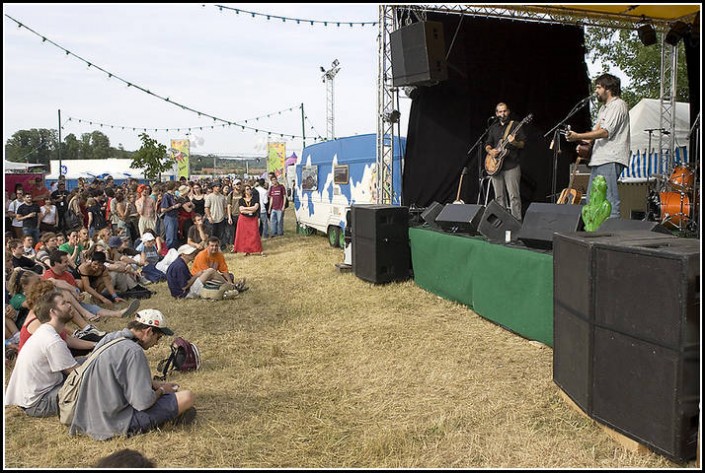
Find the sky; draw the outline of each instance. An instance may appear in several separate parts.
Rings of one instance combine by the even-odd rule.
[[[71,132],[77,136],[97,130],[109,136],[111,146],[133,151],[142,146],[138,135],[143,132],[168,147],[171,139],[191,139],[191,154],[265,156],[267,141],[286,141],[287,155],[301,152],[303,138],[281,138],[280,134],[302,136],[301,103],[307,118],[304,122],[307,146],[313,143],[312,136],[326,137],[326,86],[321,68],[329,69],[336,58],[341,68],[334,80],[334,121],[336,138],[376,132],[377,101],[378,25],[350,26],[349,22],[378,22],[378,8],[375,4],[100,4],[3,4],[3,142],[21,129],[42,128],[57,129],[59,109],[62,121],[62,139]],[[141,91],[87,64],[87,62],[160,96],[206,114],[262,130],[257,133],[207,118]],[[410,101],[400,94],[404,136]],[[265,16],[219,9],[217,5],[259,13]],[[295,19],[331,21],[327,24],[296,23]],[[44,37],[81,58],[83,62],[41,38]],[[205,127],[187,134],[186,127]],[[291,18],[286,22],[266,15]],[[26,26],[21,28],[9,16]]]

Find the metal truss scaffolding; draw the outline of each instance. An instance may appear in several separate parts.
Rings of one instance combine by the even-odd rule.
[[[392,69],[390,39],[390,33],[396,29],[396,7],[387,5],[379,5],[379,14],[378,59],[378,83],[376,152],[377,174],[377,188],[376,203],[391,205],[399,196],[395,200],[393,183],[394,175],[393,171],[394,159],[394,123],[388,119],[393,109],[395,94],[399,93],[392,85]]]

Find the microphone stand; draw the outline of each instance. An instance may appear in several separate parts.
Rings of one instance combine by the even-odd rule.
[[[552,134],[554,134],[549,147],[554,152],[553,159],[553,171],[551,197],[552,203],[556,204],[557,198],[557,194],[556,190],[557,182],[557,174],[558,158],[561,152],[560,128],[565,126],[565,123],[581,109],[585,104],[589,103],[591,96],[586,99],[583,99],[575,105],[568,115],[559,122],[550,130],[544,134],[544,138]]]
[[[480,204],[481,197],[484,185],[484,181],[489,178],[483,175],[484,169],[482,164],[481,155],[481,148],[479,148],[477,153],[478,173],[479,186],[478,191],[477,204]],[[488,133],[491,125],[485,129],[483,133],[478,139],[472,146],[467,153],[469,157],[473,152],[484,140]],[[487,205],[487,201],[489,194],[489,185],[487,191],[485,195],[485,205]],[[469,159],[472,160],[472,157]]]

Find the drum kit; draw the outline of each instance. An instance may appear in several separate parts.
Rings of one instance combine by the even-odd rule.
[[[694,232],[698,232],[700,187],[698,169],[698,164],[688,164],[675,165],[670,175],[658,174],[652,174],[656,182],[655,187],[649,191],[647,220],[657,221],[663,225],[674,230]]]

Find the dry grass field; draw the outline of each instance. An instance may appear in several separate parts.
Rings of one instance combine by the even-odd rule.
[[[329,247],[326,237],[294,235],[292,209],[286,215],[287,236],[264,242],[266,257],[227,254],[226,259],[238,277],[246,277],[251,289],[235,300],[215,302],[202,300],[176,301],[170,297],[165,283],[151,287],[159,292],[141,306],[161,309],[176,332],[199,346],[203,363],[199,372],[175,373],[169,379],[195,392],[198,415],[194,424],[184,427],[169,426],[144,435],[101,442],[85,437],[70,437],[57,419],[29,419],[17,408],[5,408],[5,468],[83,468],[92,466],[101,457],[123,448],[138,449],[163,468],[659,468],[694,466],[674,464],[654,453],[630,453],[618,445],[593,421],[574,411],[562,400],[552,378],[552,349],[538,346],[487,321],[466,308],[419,289],[412,281],[379,286],[364,282],[351,273],[339,273],[334,264],[343,261],[343,251]],[[147,352],[154,371],[159,360],[168,354],[168,338]],[[102,330],[122,329],[126,321],[113,319],[98,323]]]

